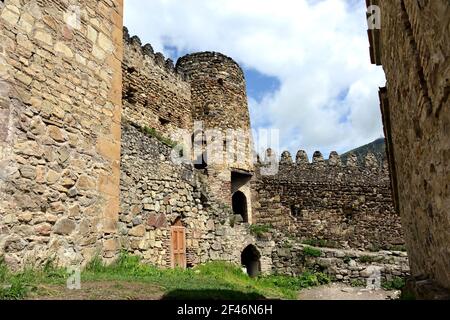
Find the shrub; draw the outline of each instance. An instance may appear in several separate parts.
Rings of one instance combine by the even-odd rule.
[[[371,244],[367,249],[372,252],[377,252],[381,250],[381,247],[380,246],[375,244]]]
[[[407,251],[405,246],[403,245],[394,245],[390,247],[389,250],[394,251],[398,251],[405,252]]]
[[[351,286],[354,287],[365,287],[366,285],[366,284],[363,280],[359,279],[352,279],[350,283]]]
[[[308,246],[309,247],[304,247],[303,250],[304,255],[314,257],[320,257],[321,255],[321,251],[318,249],[313,248]]]
[[[352,260],[351,257],[347,256],[346,255],[343,259],[343,262],[347,264]]]
[[[400,277],[395,277],[391,279],[392,280],[382,282],[381,286],[385,289],[388,290],[399,290],[403,289],[406,283],[404,278]]]

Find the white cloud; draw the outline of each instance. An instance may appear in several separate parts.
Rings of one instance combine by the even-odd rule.
[[[136,34],[145,42],[150,42],[157,51],[164,51],[164,45],[176,46],[181,52],[208,51],[219,51],[232,57],[244,66],[278,78],[281,84],[279,91],[270,93],[259,103],[253,99],[249,100],[253,125],[268,124],[281,129],[281,147],[295,153],[297,149],[306,149],[310,156],[316,150],[321,150],[326,155],[332,150],[344,151],[371,141],[383,135],[378,101],[377,88],[385,83],[382,69],[370,64],[365,15],[365,1],[327,0],[318,1],[296,0],[133,0],[125,0],[125,24],[132,34]]]

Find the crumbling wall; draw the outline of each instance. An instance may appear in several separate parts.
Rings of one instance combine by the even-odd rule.
[[[358,165],[356,157],[350,156],[346,164],[342,164],[337,154],[332,152],[329,160],[325,161],[320,153],[316,152],[310,164],[304,151],[299,151],[294,164],[289,153],[283,153],[275,175],[262,175],[261,171],[269,165],[263,164],[258,167],[256,177],[251,184],[254,195],[254,218],[257,223],[269,225],[303,241],[321,241],[324,246],[377,251],[401,246],[404,242],[399,217],[394,211],[387,168],[379,165],[372,153],[365,160],[365,166]]]
[[[409,276],[409,268],[407,254],[406,252],[390,251],[369,252],[353,250],[346,250],[331,248],[321,248],[306,246],[286,239],[277,243],[277,248],[272,252],[273,272],[294,276],[310,270],[315,270],[328,274],[333,281],[339,281],[355,285],[356,284],[364,286],[374,286],[378,288],[385,283],[398,277],[405,278]],[[310,254],[314,251],[314,255]]]
[[[122,31],[122,0],[84,1],[73,7],[66,1],[41,0],[37,1],[7,0],[0,2],[0,106],[1,122],[0,157],[1,161],[0,204],[0,253],[9,265],[17,267],[26,263],[39,264],[51,258],[61,265],[84,262],[98,252],[106,257],[111,257],[118,216],[119,198],[119,168],[120,146]]]
[[[382,0],[369,2],[380,5],[381,10],[380,57],[387,80],[387,87],[382,95],[383,120],[387,137],[390,166],[396,182],[396,201],[402,220],[411,266],[411,274],[418,280],[432,280],[439,286],[450,289],[450,249],[448,245],[450,238],[449,156],[450,144],[449,134],[450,116],[449,108],[450,42],[449,36],[450,32],[450,6],[448,0],[424,1],[399,1]],[[371,39],[371,47],[377,41]]]
[[[154,137],[147,135],[131,124],[124,122],[122,131],[121,184],[121,204],[119,230],[120,236],[120,246],[132,253],[143,257],[145,261],[161,267],[171,267],[170,227],[178,218],[186,228],[187,264],[191,266],[213,260],[229,261],[240,264],[241,253],[247,245],[254,244],[261,252],[262,270],[269,273],[271,269],[271,249],[275,244],[256,240],[249,230],[249,224],[234,222],[234,216],[229,207],[216,201],[207,183],[207,179],[202,172],[194,169],[192,165],[174,163],[171,159],[172,148]]]

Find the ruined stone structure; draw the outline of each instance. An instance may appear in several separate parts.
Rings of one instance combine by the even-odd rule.
[[[367,1],[367,5],[378,5],[380,9],[381,29],[369,30],[372,63],[383,66],[388,84],[380,90],[380,99],[393,187],[395,205],[401,216],[405,234],[405,238],[411,265],[411,274],[416,281],[415,290],[418,297],[432,298],[440,295],[433,291],[438,288],[445,288],[449,298],[450,282],[450,227],[449,166],[450,144],[449,134],[450,118],[449,106],[450,44],[450,26],[449,22],[450,5],[447,0],[426,1],[390,0]]]
[[[408,260],[406,252],[377,251],[376,253],[357,250],[328,248],[321,248],[321,255],[317,257],[308,255],[306,250],[307,246],[294,241],[285,239],[272,253],[272,257],[273,269],[282,274],[295,275],[299,274],[307,269],[325,272],[333,279],[339,281],[352,284],[356,283],[365,284],[369,286],[377,284],[375,283],[369,283],[374,280],[382,282],[391,280],[397,277],[407,277],[409,274],[409,269]]]
[[[0,2],[0,115],[1,119],[0,160],[0,254],[10,266],[18,268],[28,263],[41,264],[50,259],[61,265],[85,264],[98,254],[109,262],[123,250],[141,256],[145,262],[164,267],[187,267],[212,260],[225,260],[245,265],[249,274],[276,272],[295,274],[304,269],[300,241],[311,239],[327,240],[344,249],[390,248],[403,243],[398,220],[393,210],[388,183],[387,170],[375,164],[369,155],[364,167],[356,166],[354,159],[343,166],[335,153],[326,163],[319,153],[315,155],[313,164],[308,164],[304,154],[299,153],[295,166],[285,152],[276,175],[263,174],[266,164],[254,166],[244,74],[236,62],[220,53],[208,52],[189,54],[174,63],[122,29],[122,0],[82,1],[75,8],[67,1],[42,1],[7,0]],[[356,270],[347,269],[339,261],[326,259],[343,255],[322,250],[320,260],[311,263],[323,269],[323,262],[328,261],[328,271],[339,280],[361,279],[370,273],[367,265],[356,265],[347,259],[343,262]],[[399,253],[402,259],[387,259],[384,278],[408,272],[403,266],[406,258]],[[254,224],[270,224],[270,230],[261,234],[251,229]],[[288,255],[282,250],[290,238],[294,239]]]

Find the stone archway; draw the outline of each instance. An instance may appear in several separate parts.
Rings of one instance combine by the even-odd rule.
[[[234,214],[236,215],[240,215],[242,216],[243,222],[248,222],[248,212],[247,199],[245,195],[241,191],[237,191],[233,194],[232,199],[232,209]]]
[[[252,244],[250,244],[242,251],[241,256],[241,263],[246,269],[247,274],[251,277],[255,277],[259,275],[261,272],[261,263],[260,261],[261,255],[257,248]]]

